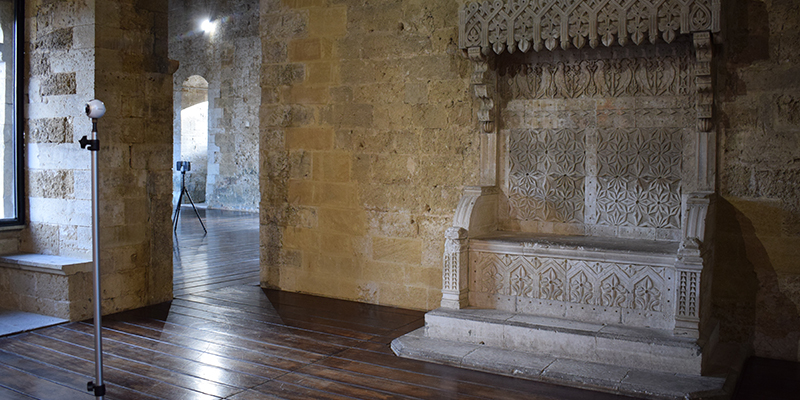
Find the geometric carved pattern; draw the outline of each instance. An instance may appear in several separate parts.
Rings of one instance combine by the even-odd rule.
[[[666,278],[666,268],[653,266],[577,260],[548,257],[501,254],[482,252],[470,252],[470,261],[474,280],[471,290],[479,292],[536,299],[562,301],[570,303],[663,313],[668,311],[666,306],[670,280]]]
[[[510,64],[501,66],[501,88],[509,98],[520,99],[562,98],[566,99],[586,97],[590,98],[613,97],[658,96],[669,96],[686,95],[693,92],[695,83],[691,78],[693,64],[689,53],[684,49],[680,55],[660,57],[646,57],[584,60],[576,59],[528,64]]]
[[[511,130],[509,148],[509,198],[511,214],[521,219],[560,222],[583,222],[584,194],[584,176],[585,143],[583,133],[565,129],[554,130],[548,129],[537,130],[527,129]]]
[[[646,42],[655,43],[660,40],[670,43],[680,34],[701,31],[718,32],[720,23],[720,0],[657,0],[651,1],[603,0],[576,1],[572,0],[494,0],[467,4],[459,10],[459,48],[481,47],[483,54],[522,51],[562,48],[582,48],[587,45],[594,48],[600,45],[609,46],[617,42],[623,45],[631,42],[636,45]]]
[[[680,271],[680,278],[678,294],[678,316],[697,317],[697,306],[698,284],[698,273],[689,271]]]
[[[552,222],[583,223],[590,220],[599,225],[670,229],[680,229],[682,160],[683,141],[681,128],[608,128],[596,130],[598,146],[587,150],[585,132],[569,129],[509,129],[508,180],[509,215],[515,219]],[[596,162],[596,196],[588,200],[585,195],[585,182],[589,168],[586,164],[588,158]],[[595,205],[595,215],[584,216],[585,204],[590,201]]]
[[[682,139],[682,130],[651,129],[605,129],[599,131],[598,162],[598,191],[597,198],[598,224],[602,225],[665,228],[680,228],[680,191]]]

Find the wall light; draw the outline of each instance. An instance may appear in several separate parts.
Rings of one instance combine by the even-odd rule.
[[[207,19],[201,22],[200,26],[201,30],[208,34],[212,34],[215,30],[217,25],[216,22],[213,22]]]

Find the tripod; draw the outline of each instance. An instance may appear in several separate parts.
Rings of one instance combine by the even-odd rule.
[[[191,205],[197,217],[201,224],[205,233],[207,234],[207,230],[188,191],[185,186],[185,176],[186,172],[190,167],[188,162],[178,162],[177,165],[178,169],[180,169],[182,175],[181,180],[181,190],[174,215],[173,229],[174,233],[177,229],[178,219],[179,221],[182,200],[184,195],[188,198]]]

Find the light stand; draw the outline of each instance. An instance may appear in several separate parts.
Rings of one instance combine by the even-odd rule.
[[[105,105],[100,100],[93,100],[86,104],[86,115],[92,119],[92,125],[91,140],[84,136],[79,141],[81,148],[85,148],[91,152],[91,176],[92,186],[91,190],[92,200],[92,229],[93,273],[93,288],[95,351],[96,381],[87,382],[87,390],[93,392],[96,397],[102,400],[105,394],[105,387],[103,379],[101,308],[100,274],[99,263],[99,209],[98,172],[97,174],[99,142],[97,138],[97,120],[105,114]]]
[[[205,233],[207,234],[207,230],[191,197],[185,186],[185,176],[187,171],[191,170],[191,161],[179,161],[176,163],[176,167],[181,173],[181,190],[176,207],[173,224],[173,231],[176,231],[179,218],[182,200],[184,195],[188,198],[197,217]]]

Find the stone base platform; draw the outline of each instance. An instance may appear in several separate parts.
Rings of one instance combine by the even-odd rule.
[[[615,326],[598,325],[491,310],[454,310],[440,309],[426,313],[426,326],[392,341],[392,349],[398,356],[520,378],[652,399],[725,399],[732,391],[736,374],[726,372],[717,376],[700,376],[699,371],[700,349],[693,339],[676,337],[663,331]],[[690,369],[682,370],[681,365],[686,365]]]

